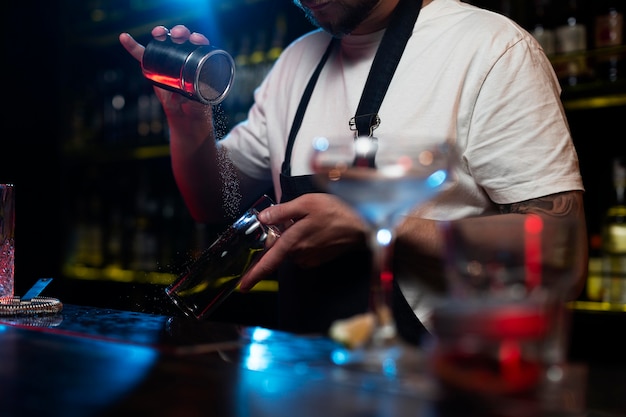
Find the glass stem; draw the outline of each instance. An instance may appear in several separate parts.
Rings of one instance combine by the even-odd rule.
[[[372,256],[372,280],[370,288],[370,300],[373,312],[375,313],[377,321],[377,326],[374,337],[376,343],[384,343],[394,338],[396,334],[395,325],[392,310],[393,272],[393,249],[394,237],[393,232],[389,229],[383,228],[379,228],[374,233],[371,240]]]

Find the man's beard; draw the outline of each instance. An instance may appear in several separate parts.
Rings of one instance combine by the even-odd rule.
[[[304,12],[306,18],[315,26],[321,28],[335,37],[339,38],[352,32],[369,16],[379,0],[361,0],[357,5],[349,6],[343,3],[337,3],[344,9],[339,20],[333,21],[319,22],[315,17],[311,11],[302,5],[300,0],[294,0],[294,4]]]

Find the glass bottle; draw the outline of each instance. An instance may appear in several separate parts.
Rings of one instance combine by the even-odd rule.
[[[585,291],[585,293],[578,298],[584,301],[590,301],[599,302],[603,300],[603,295],[602,250],[602,238],[600,233],[590,235],[589,244],[589,249],[588,272]]]
[[[613,162],[613,178],[615,194],[613,204],[608,208],[602,227],[602,301],[612,303],[626,303],[626,202],[625,198],[626,182],[626,161],[617,157]]]
[[[587,26],[582,18],[583,14],[577,0],[568,0],[567,4],[561,11],[560,16],[560,20],[555,30],[556,42],[556,52],[559,54],[565,54],[566,58],[555,68],[558,76],[562,84],[572,86],[579,84],[585,81],[590,77],[587,61],[585,54],[588,48],[587,35]]]
[[[556,41],[553,24],[550,18],[549,11],[550,0],[535,0],[534,13],[534,21],[531,28],[531,33],[540,44],[547,55],[553,55],[556,51]]]
[[[626,58],[623,53],[613,53],[612,48],[623,44],[624,32],[624,26],[623,5],[615,0],[606,0],[595,4],[596,8],[594,12],[594,35],[593,39],[595,48],[600,49],[606,48],[606,53],[599,51],[595,69],[600,79],[607,81],[614,82],[620,78],[624,77]]]

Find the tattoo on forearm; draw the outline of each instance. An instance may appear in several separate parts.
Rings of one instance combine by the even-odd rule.
[[[508,205],[499,205],[499,211],[503,214],[511,213],[526,214],[534,213],[539,214],[549,214],[553,216],[565,216],[577,211],[580,204],[578,194],[574,193],[560,193]]]

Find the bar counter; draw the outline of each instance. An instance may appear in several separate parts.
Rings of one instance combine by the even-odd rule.
[[[546,392],[542,400],[519,398],[494,408],[472,398],[453,396],[443,391],[423,368],[401,377],[387,377],[374,373],[359,372],[335,365],[330,361],[331,351],[338,346],[325,336],[291,334],[263,328],[208,321],[199,322],[179,317],[76,305],[64,305],[62,312],[50,315],[0,317],[0,417],[59,416],[67,417],[132,415],[191,417],[195,416],[244,417],[270,416],[274,417],[343,416],[486,417],[491,415],[502,417],[567,416],[609,417],[626,415],[626,371],[623,366],[597,368],[572,364],[570,382]]]

